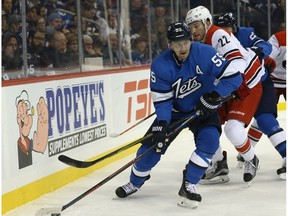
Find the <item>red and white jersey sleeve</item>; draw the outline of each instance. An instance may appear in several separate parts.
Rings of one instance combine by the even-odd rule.
[[[256,54],[252,50],[244,48],[233,34],[217,26],[212,25],[207,32],[206,39],[206,44],[212,45],[220,55],[229,60],[230,60],[231,64],[234,64],[235,69],[245,74],[246,81],[249,88],[253,88],[255,85],[261,81],[261,77],[264,75],[265,71],[264,67],[261,64]]]
[[[286,88],[286,39],[286,31],[282,31],[274,34],[269,38],[268,42],[271,43],[272,47],[272,51],[270,55],[270,57],[274,59],[276,62],[276,67],[272,74],[271,75],[274,82],[274,86],[277,88]]]

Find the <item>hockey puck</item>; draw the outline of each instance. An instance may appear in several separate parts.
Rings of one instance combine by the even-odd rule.
[[[61,216],[61,214],[59,213],[52,213],[51,216]]]

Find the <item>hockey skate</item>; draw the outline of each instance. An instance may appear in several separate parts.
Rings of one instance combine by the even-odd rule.
[[[277,174],[280,178],[281,179],[286,180],[286,158],[284,158],[283,161],[282,167],[277,170]]]
[[[259,161],[259,160],[255,154],[254,157],[251,161],[245,161],[244,164],[244,173],[243,178],[244,182],[247,182],[249,186],[256,175],[257,169],[258,169]]]
[[[181,196],[181,200],[178,203],[179,206],[183,207],[190,208],[194,209],[198,207],[199,202],[201,202],[202,198],[200,194],[196,193],[196,185],[194,184],[192,184],[184,180],[183,181],[181,187],[178,193],[179,196]]]
[[[222,153],[224,157],[222,161],[218,161],[207,168],[206,172],[202,177],[199,183],[204,185],[207,184],[213,184],[224,183],[229,182],[229,175],[228,177],[229,170],[227,162],[227,153],[226,151],[222,151],[224,152]]]
[[[115,192],[118,197],[121,198],[125,198],[130,195],[138,191],[139,189],[139,188],[135,186],[131,183],[130,182],[122,186],[117,188]]]
[[[237,167],[240,169],[242,169],[244,164],[244,160],[245,162],[244,158],[239,154],[241,153],[238,153],[237,158],[237,163],[238,161]]]

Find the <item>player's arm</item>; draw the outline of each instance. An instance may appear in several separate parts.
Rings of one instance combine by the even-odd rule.
[[[254,31],[254,28],[242,28],[242,31],[245,31],[241,35],[245,34],[245,37],[247,37],[248,47],[250,47],[257,55],[261,60],[267,57],[268,57],[272,50],[272,48],[271,44],[258,36],[256,34]],[[241,31],[241,27],[240,26],[239,31]]]
[[[173,105],[172,106],[174,95],[174,93],[171,85],[167,79],[168,75],[168,71],[166,69],[166,76],[164,76],[163,72],[163,68],[155,67],[152,63],[150,74],[150,91],[151,89],[152,98],[154,106],[158,121],[165,121],[169,124],[171,120],[171,113]]]
[[[219,30],[215,31],[212,37],[212,45],[220,55],[229,60],[233,66],[235,68],[243,74],[246,68],[246,62],[239,48],[240,44],[240,42],[234,37],[233,39],[233,35],[222,29],[217,29]],[[236,41],[237,42],[239,43],[237,45]]]
[[[219,54],[212,47],[208,47],[210,48],[210,65],[209,63],[211,74],[212,72],[212,76],[216,77],[214,84],[215,85],[215,89],[214,89],[221,97],[225,97],[229,95],[233,92],[236,91],[242,82],[242,78],[241,74],[238,69],[236,64],[231,61],[229,61],[224,58]]]

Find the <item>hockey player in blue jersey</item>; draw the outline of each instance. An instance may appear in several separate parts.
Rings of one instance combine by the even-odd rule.
[[[196,208],[201,200],[201,195],[196,192],[196,186],[207,168],[216,150],[218,149],[221,130],[220,122],[217,110],[221,105],[221,98],[228,96],[238,88],[242,81],[242,77],[237,69],[237,65],[226,60],[217,54],[213,47],[196,42],[191,43],[191,36],[189,27],[183,22],[176,22],[169,25],[167,31],[167,35],[169,43],[169,48],[155,58],[151,65],[150,82],[150,87],[157,117],[148,130],[146,134],[153,133],[153,138],[143,141],[137,152],[137,156],[146,151],[152,145],[157,144],[155,151],[150,152],[144,156],[132,166],[130,177],[130,181],[126,184],[116,189],[116,195],[122,199],[138,191],[145,181],[149,179],[152,168],[160,161],[161,157],[166,151],[168,147],[180,132],[174,133],[168,140],[166,135],[173,131],[171,124],[188,115],[192,115],[195,111],[199,110],[202,114],[187,126],[194,135],[194,140],[196,147],[189,160],[183,173],[183,181],[180,189],[178,193],[182,200],[177,204],[185,207]]]
[[[262,78],[262,86],[263,90],[259,105],[255,114],[253,123],[248,133],[248,136],[252,144],[255,146],[257,142],[253,138],[253,131],[261,130],[268,137],[275,148],[283,159],[283,164],[281,168],[277,170],[277,174],[282,178],[286,179],[286,136],[284,130],[280,126],[277,120],[277,101],[272,80],[267,71],[271,70],[270,65],[265,64],[266,68],[265,74]],[[243,47],[249,47],[256,53],[261,61],[268,58],[272,50],[271,44],[258,37],[254,32],[254,29],[250,27],[243,27],[237,26],[237,22],[232,13],[228,12],[229,13],[222,14],[215,19],[215,25],[227,29],[235,35]],[[223,160],[222,151],[221,146],[220,146],[213,158],[214,164],[211,169],[207,169],[206,173],[206,179],[201,181],[207,183],[222,183],[216,180],[219,175],[228,174],[227,165],[223,165],[222,163],[227,163],[227,160]],[[239,162],[238,166],[242,168],[244,160],[240,154],[238,154],[237,159]],[[222,172],[221,167],[225,167],[226,171]]]

